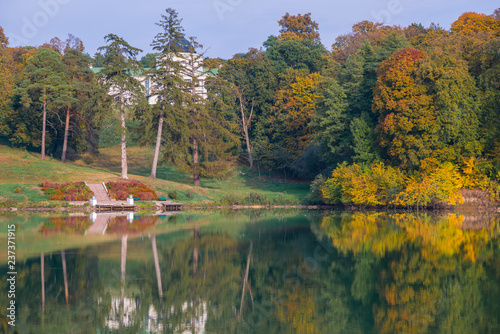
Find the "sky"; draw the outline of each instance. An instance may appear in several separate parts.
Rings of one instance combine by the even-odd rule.
[[[249,48],[260,48],[270,35],[279,35],[278,21],[287,11],[292,15],[309,13],[318,24],[322,43],[329,49],[337,36],[350,32],[353,24],[363,20],[382,22],[386,24],[406,26],[412,23],[421,23],[426,27],[433,22],[446,29],[464,12],[474,12],[492,14],[495,9],[500,7],[498,0],[322,0],[179,0],[0,0],[0,23],[10,41],[10,46],[38,46],[57,36],[64,41],[70,33],[82,40],[86,48],[85,52],[93,55],[99,47],[105,45],[104,36],[112,33],[124,38],[129,44],[144,51],[143,55],[148,52],[152,52],[150,45],[154,36],[160,32],[155,23],[159,21],[166,8],[174,8],[178,13],[187,36],[196,36],[199,43],[204,46],[205,56],[229,59],[236,53],[247,52]]]

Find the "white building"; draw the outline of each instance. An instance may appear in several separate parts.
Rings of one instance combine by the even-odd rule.
[[[188,50],[184,50],[173,56],[173,60],[180,63],[182,69],[180,74],[182,79],[186,82],[189,83],[195,80],[195,94],[205,99],[208,97],[207,91],[205,85],[206,79],[210,76],[214,76],[218,74],[218,69],[204,69],[202,66],[203,57],[199,54],[189,52],[185,52]],[[134,78],[141,82],[145,89],[147,99],[149,104],[157,104],[158,97],[154,92],[155,85],[151,77],[147,75],[149,68],[145,68],[143,73],[134,73]],[[99,73],[102,68],[95,67],[90,69],[92,69],[94,73]],[[130,96],[126,96],[127,100]]]

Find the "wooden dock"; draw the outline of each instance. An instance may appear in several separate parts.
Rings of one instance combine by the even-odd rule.
[[[131,205],[126,202],[122,201],[117,201],[113,202],[103,202],[99,203],[99,202],[94,206],[95,212],[133,212],[137,211],[138,207],[139,206],[133,205]]]
[[[156,202],[160,209],[160,211],[180,211],[182,210],[182,206],[184,206],[185,205],[181,203],[169,202]]]

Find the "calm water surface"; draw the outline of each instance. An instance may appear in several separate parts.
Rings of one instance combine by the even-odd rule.
[[[16,330],[23,333],[500,333],[500,234],[499,219],[495,217],[465,217],[458,215],[316,212],[263,211],[184,213],[168,216],[96,216],[0,215],[0,268],[0,306],[4,315],[9,301],[7,294],[7,225],[16,224]]]

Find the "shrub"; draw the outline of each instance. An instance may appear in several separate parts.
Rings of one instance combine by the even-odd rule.
[[[253,193],[254,192],[251,193],[243,199],[242,204],[249,205],[261,205],[270,204],[270,202],[268,198],[264,195],[262,195],[258,193]]]
[[[139,194],[140,201],[141,200],[152,200],[153,198],[153,194],[150,192],[143,192]]]
[[[92,157],[88,155],[84,155],[82,159],[85,164],[89,165],[93,163],[94,161]]]
[[[78,182],[58,184],[47,182],[42,182],[42,190],[47,198],[51,200],[84,201],[88,201],[93,194],[91,190],[82,182]]]
[[[321,189],[327,180],[328,179],[321,174],[320,174],[315,177],[315,178],[311,183],[310,188],[310,192],[307,197],[307,199],[313,203],[320,203],[324,201],[324,199],[322,195]]]
[[[169,191],[168,194],[169,198],[174,199],[172,200],[176,200],[178,198],[178,194],[176,190],[172,190],[174,191]]]
[[[147,200],[157,200],[158,198],[155,191],[150,188],[144,184],[140,182],[132,181],[123,181],[119,182],[109,182],[105,184],[111,197],[120,200],[124,200],[130,195],[136,198],[141,198],[141,193],[150,193]],[[144,199],[147,196],[143,195]]]
[[[240,200],[237,195],[225,195],[220,201],[221,205],[235,205],[239,204]]]
[[[188,190],[186,194],[187,197],[189,198],[193,198],[194,197],[194,193],[189,190]]]
[[[17,187],[14,191],[16,193],[21,193],[22,189],[21,191],[21,188]]]
[[[450,163],[440,164],[436,161],[424,163],[421,171],[412,175],[406,176],[398,170],[380,163],[374,163],[369,167],[361,166],[357,164],[348,165],[344,163],[338,166],[332,173],[332,177],[320,186],[322,196],[327,203],[336,204],[372,205],[387,205],[422,206],[441,203],[454,205],[463,201],[459,191],[463,183],[463,179],[460,174],[457,167]]]

